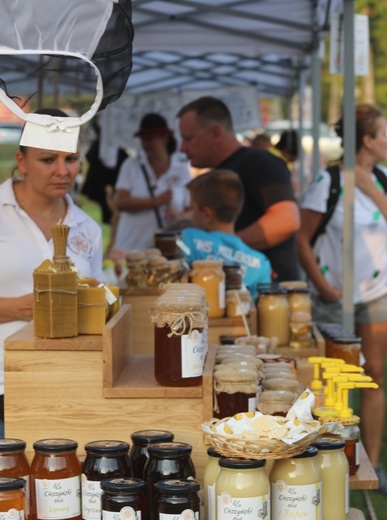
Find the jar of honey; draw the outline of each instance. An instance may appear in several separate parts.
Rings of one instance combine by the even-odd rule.
[[[166,442],[152,445],[148,447],[149,458],[144,469],[144,480],[147,485],[147,501],[150,520],[155,520],[157,519],[154,489],[156,482],[167,479],[195,479],[195,469],[191,457],[192,448],[189,444],[177,442]]]
[[[200,485],[196,480],[178,479],[159,480],[155,485],[155,490],[156,494],[155,501],[155,513],[154,518],[161,519],[200,519],[200,499],[198,493],[200,489]]]
[[[151,320],[154,325],[155,341],[155,354],[154,361],[155,379],[160,385],[169,386],[193,386],[201,384],[205,358],[207,347],[203,332],[207,325],[206,306],[204,295],[200,292],[195,290],[195,286],[191,283],[192,289],[188,292],[184,287],[181,292],[175,288],[166,290],[155,303],[151,309]]]
[[[235,317],[249,314],[252,302],[250,292],[247,290],[226,290],[226,313],[227,317]]]
[[[220,471],[219,460],[221,456],[214,448],[210,447],[207,451],[208,459],[204,472],[203,480],[204,494],[204,500],[205,520],[216,520],[216,494],[215,487],[216,481]]]
[[[289,341],[289,335],[290,331],[289,326],[289,316],[290,318],[289,304],[286,291],[278,287],[272,287],[267,289],[261,289],[258,302],[258,315],[259,335],[269,338],[274,337],[278,338],[280,346],[288,345]]]
[[[270,473],[272,514],[272,518],[306,518],[321,519],[322,510],[321,499],[321,490],[322,490],[320,465],[317,456],[317,448],[310,446],[302,454],[291,457],[275,460]]]
[[[130,519],[146,520],[147,516],[146,499],[145,484],[143,480],[135,478],[111,478],[101,481],[101,505],[102,515],[99,517],[105,520]]]
[[[169,282],[170,276],[170,269],[168,261],[164,256],[159,257],[152,257],[148,259],[148,276],[147,285],[151,287],[158,287],[160,284]]]
[[[290,309],[290,313],[299,312],[305,312],[312,316],[312,303],[310,295],[310,288],[294,288],[292,289],[288,289],[287,293],[288,297],[289,305]]]
[[[88,443],[85,445],[86,457],[82,467],[82,518],[85,520],[100,520],[101,516],[101,488],[100,484],[102,480],[115,477],[131,477],[133,472],[128,453],[129,449],[129,444],[122,441],[102,440]]]
[[[337,358],[342,359],[348,364],[359,366],[360,364],[361,338],[351,335],[347,336],[335,336],[330,340],[329,348],[327,353],[327,357]]]
[[[214,404],[213,417],[220,418],[229,417],[241,412],[256,411],[258,384],[258,375],[256,370],[251,370],[243,368],[238,369],[230,367],[226,364],[225,366],[220,365],[214,375]]]
[[[7,477],[2,476],[0,479],[0,517],[5,520],[24,520],[26,513],[26,499],[25,488],[26,482],[23,478]]]
[[[154,239],[155,245],[161,252],[163,256],[170,260],[176,259],[182,257],[182,252],[178,244],[180,239],[181,242],[181,232],[177,231],[164,231],[162,232],[158,232],[154,234]]]
[[[29,516],[30,490],[29,485],[30,467],[25,452],[26,442],[20,439],[7,438],[3,439],[0,439],[0,477],[22,477],[25,481],[26,506],[25,513],[27,519]]]
[[[81,520],[81,465],[76,453],[78,443],[72,440],[68,439],[53,438],[40,440],[32,444],[35,452],[31,465],[31,518],[42,520]]]
[[[199,285],[205,289],[207,302],[209,303],[208,318],[215,318],[224,317],[226,308],[225,295],[225,275],[222,268],[223,264],[222,260],[198,260],[193,262],[193,265],[190,277],[192,282]]]
[[[132,445],[130,449],[129,456],[130,457],[133,469],[133,476],[137,478],[143,478],[144,468],[149,457],[147,449],[149,445],[167,442],[172,442],[174,438],[174,434],[171,432],[163,430],[140,430],[142,431],[137,431],[131,434]]]
[[[134,251],[132,252],[128,252],[126,256],[126,268],[127,266],[126,282],[129,287],[147,287],[148,271],[148,260],[144,252],[140,251]]]
[[[243,270],[240,264],[236,263],[229,262],[225,262],[223,265],[223,270],[225,274],[225,287],[226,291],[231,290],[238,290],[242,289],[243,285]]]

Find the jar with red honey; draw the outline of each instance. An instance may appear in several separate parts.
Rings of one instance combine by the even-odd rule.
[[[154,372],[156,381],[161,385],[183,387],[201,385],[202,377],[207,346],[203,332],[207,324],[206,305],[203,292],[196,290],[192,283],[192,289],[188,291],[184,287],[181,291],[177,288],[167,289],[155,303],[151,309],[151,320],[154,325],[155,341]]]
[[[173,441],[174,437],[174,433],[164,430],[140,430],[142,431],[137,431],[131,434],[132,445],[130,449],[129,455],[132,464],[134,477],[142,479],[144,474],[144,467],[149,457],[148,450],[149,445]]]
[[[25,518],[26,510],[26,499],[25,488],[26,482],[23,478],[9,477],[0,477],[0,518],[7,520],[15,519],[22,520]]]
[[[31,465],[31,519],[36,520],[81,520],[81,465],[76,452],[78,446],[77,442],[69,439],[53,438],[36,441],[33,445],[35,452]]]
[[[24,479],[26,483],[25,487],[26,503],[25,515],[27,519],[29,516],[29,503],[30,499],[29,484],[30,467],[25,452],[26,442],[20,439],[6,438],[4,439],[0,439],[0,477],[20,477]]]
[[[82,467],[82,518],[85,520],[100,520],[101,516],[101,481],[105,479],[116,477],[132,477],[133,470],[129,456],[129,444],[123,441],[107,440],[89,442],[85,445],[86,457]]]

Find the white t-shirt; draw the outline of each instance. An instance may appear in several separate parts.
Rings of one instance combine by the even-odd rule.
[[[373,301],[387,293],[387,223],[378,207],[359,188],[355,187],[354,210],[354,303]],[[319,236],[314,246],[314,251],[321,269],[330,285],[342,288],[343,280],[342,251],[342,238],[344,215],[344,201],[343,197],[344,175],[341,171],[340,176],[341,193],[337,205],[324,233]],[[322,213],[326,212],[330,186],[331,178],[328,172],[324,171],[310,184],[300,207]],[[376,177],[372,174],[374,182],[384,194],[383,188],[377,183]],[[387,175],[387,169],[379,166],[378,167]]]
[[[19,297],[33,292],[33,271],[46,259],[51,259],[53,255],[53,244],[52,239],[48,242],[42,232],[32,219],[20,207],[16,201],[12,185],[13,181],[9,179],[0,185],[0,297]],[[68,207],[67,213],[63,223],[70,227],[68,241],[67,254],[74,263],[80,275],[102,279],[102,239],[100,226],[83,211],[73,203],[71,197],[67,195],[66,199]],[[14,321],[0,324],[0,394],[4,394],[3,355],[3,341],[9,336],[25,325],[26,321]]]
[[[181,212],[189,206],[189,193],[185,186],[191,179],[187,163],[175,156],[171,157],[170,168],[157,179],[145,156],[139,158],[129,158],[122,164],[115,188],[129,191],[132,197],[144,198],[150,196],[146,181],[141,166],[141,160],[147,169],[151,185],[154,189],[154,195],[159,195],[167,190],[172,188],[173,196],[170,208],[176,212]],[[158,225],[154,209],[153,208],[135,213],[124,211],[120,213],[115,242],[115,248],[126,250],[143,250],[154,246],[154,233],[158,229]],[[165,214],[166,206],[159,206],[159,211],[164,225],[169,223]]]

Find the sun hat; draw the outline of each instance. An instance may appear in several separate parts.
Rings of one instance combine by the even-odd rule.
[[[140,127],[134,136],[139,137],[143,136],[159,134],[163,135],[172,136],[173,132],[168,126],[166,120],[160,115],[156,113],[149,113],[144,116],[141,121]]]

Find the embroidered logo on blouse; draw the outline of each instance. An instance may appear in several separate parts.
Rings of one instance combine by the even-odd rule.
[[[92,245],[89,239],[81,232],[78,232],[70,236],[68,242],[68,246],[72,252],[85,257],[90,258],[92,253]]]

